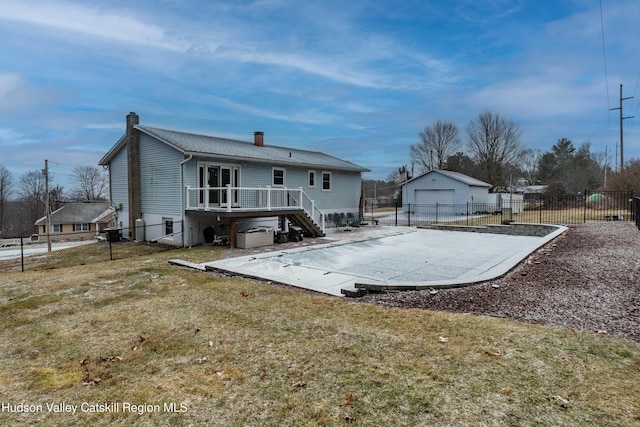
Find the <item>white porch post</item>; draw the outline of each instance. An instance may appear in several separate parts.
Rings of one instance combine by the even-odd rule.
[[[267,210],[271,211],[271,187],[269,186],[267,186]]]

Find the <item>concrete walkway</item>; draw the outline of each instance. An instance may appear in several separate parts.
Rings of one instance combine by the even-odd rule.
[[[356,288],[365,285],[380,289],[421,289],[467,285],[492,279],[503,275],[540,247],[565,231],[566,227],[558,227],[557,231],[542,237],[538,237],[421,229],[402,227],[364,227],[358,231],[334,231],[327,236],[331,243],[297,248],[208,262],[196,268],[229,272],[244,276],[269,280],[336,296],[356,294]],[[178,259],[171,263],[180,264]]]

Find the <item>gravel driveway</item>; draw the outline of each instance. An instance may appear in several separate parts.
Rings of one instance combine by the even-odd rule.
[[[568,231],[536,252],[502,278],[480,284],[462,288],[439,290],[434,296],[428,291],[418,291],[372,294],[354,301],[395,307],[437,310],[507,318],[525,322],[589,330],[599,333],[607,333],[640,342],[640,231],[630,222],[605,222],[572,225]]]

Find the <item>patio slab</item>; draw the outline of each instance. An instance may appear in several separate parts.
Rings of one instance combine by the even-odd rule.
[[[421,289],[467,285],[496,278],[503,275],[536,250],[565,231],[567,227],[558,227],[556,231],[541,237],[408,228],[386,227],[377,227],[355,232],[339,232],[328,235],[331,243],[270,252],[203,263],[202,267],[207,270],[221,271],[278,282],[335,296],[356,293],[358,288],[382,290],[387,289]]]

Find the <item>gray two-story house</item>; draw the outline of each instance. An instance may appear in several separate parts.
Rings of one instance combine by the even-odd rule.
[[[204,242],[204,230],[213,226],[226,226],[232,240],[236,232],[261,223],[279,227],[284,223],[293,223],[313,235],[325,235],[328,214],[343,213],[358,213],[360,208],[362,173],[368,169],[324,153],[264,144],[263,132],[254,132],[254,142],[248,142],[139,125],[139,116],[131,112],[126,119],[126,133],[98,163],[109,169],[110,201],[117,214],[117,227],[122,229],[124,237],[137,240],[158,241],[179,246],[189,246]]]

